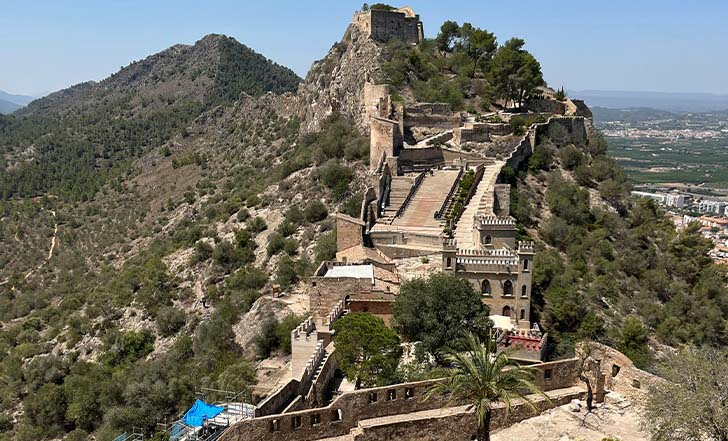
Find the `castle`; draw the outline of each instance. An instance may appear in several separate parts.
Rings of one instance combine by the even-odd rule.
[[[255,409],[255,417],[233,425],[220,439],[296,440],[333,439],[339,440],[422,439],[425,433],[432,439],[468,439],[475,430],[469,410],[456,408],[441,397],[430,400],[419,399],[437,379],[331,394],[337,369],[332,324],[344,314],[360,311],[375,314],[391,325],[393,306],[402,282],[436,272],[447,272],[468,280],[489,308],[498,348],[513,348],[513,358],[534,366],[537,385],[547,392],[549,399],[536,398],[540,410],[566,403],[585,394],[578,385],[584,375],[592,379],[597,401],[604,400],[606,376],[597,364],[587,369],[578,358],[543,363],[547,336],[531,319],[531,297],[534,243],[519,239],[516,221],[510,214],[510,186],[504,169],[518,170],[528,160],[540,138],[556,130],[578,145],[587,142],[589,109],[575,99],[558,102],[545,99],[533,104],[544,122],[531,124],[522,136],[516,136],[508,123],[509,114],[501,111],[498,122],[485,122],[442,103],[405,104],[393,101],[388,84],[367,83],[360,92],[361,112],[369,123],[370,140],[369,179],[358,217],[336,213],[337,260],[322,262],[308,282],[309,317],[291,332],[291,378],[270,393]],[[355,13],[352,24],[371,40],[385,42],[394,37],[414,46],[423,40],[422,25],[412,8],[367,10]],[[510,412],[497,411],[493,424],[498,428],[528,417],[526,407],[519,405]],[[490,144],[507,147],[495,154],[484,154]]]
[[[423,27],[418,15],[409,6],[397,9],[368,9],[354,13],[353,23],[362,32],[373,40],[381,42],[387,42],[392,38],[396,38],[408,44],[419,44],[424,39]]]

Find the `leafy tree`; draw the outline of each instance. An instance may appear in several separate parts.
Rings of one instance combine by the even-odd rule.
[[[397,334],[391,329],[386,327],[382,319],[368,313],[351,313],[334,322],[333,327],[335,331],[334,340],[336,347],[335,356],[344,374],[350,379],[354,380],[356,389],[360,389],[362,385],[371,386],[381,384],[382,379],[393,376],[397,368],[402,352]]]
[[[466,333],[464,352],[450,350],[446,353],[445,360],[449,367],[446,371],[446,381],[435,384],[426,392],[426,399],[436,395],[451,394],[452,399],[467,402],[474,411],[477,424],[476,440],[489,441],[491,424],[494,411],[502,402],[510,412],[515,400],[520,400],[535,413],[537,407],[523,391],[541,395],[545,400],[549,399],[533,382],[535,376],[532,368],[524,367],[509,358],[509,351],[503,351],[494,356],[492,354],[496,343],[488,338],[481,342],[473,333]]]
[[[63,432],[65,424],[66,401],[62,386],[49,383],[40,387],[38,391],[28,397],[24,402],[24,406],[25,414],[32,425],[43,428],[46,435],[52,436]]]
[[[432,275],[427,279],[417,279],[403,283],[393,306],[394,325],[399,334],[410,341],[421,341],[424,349],[435,356],[443,349],[457,345],[462,336],[468,331],[475,331],[483,327],[488,320],[488,310],[481,300],[481,296],[473,288],[469,281],[450,274],[441,273]]]
[[[725,351],[707,348],[699,349],[687,347],[682,349],[659,366],[659,373],[666,381],[652,383],[647,399],[643,421],[649,430],[654,441],[728,440],[728,409],[724,404],[724,399],[728,385],[728,366],[725,361],[728,355]]]
[[[457,38],[460,37],[460,28],[457,22],[451,21],[445,21],[441,26],[440,31],[436,38],[436,43],[438,48],[442,51],[450,52],[453,49]]]
[[[540,64],[532,55],[523,48],[525,43],[522,39],[512,38],[497,50],[492,60],[486,77],[492,92],[495,97],[505,100],[506,106],[510,100],[514,106],[522,104],[535,93],[536,88],[545,84],[542,76]]]
[[[330,231],[319,237],[314,249],[316,260],[319,263],[323,261],[331,260],[335,258],[337,249],[337,240],[335,231]]]
[[[625,320],[619,336],[618,349],[632,360],[638,368],[647,368],[652,362],[652,353],[648,345],[648,332],[637,317],[633,316],[629,316]]]
[[[217,380],[218,388],[229,391],[238,392],[243,392],[246,396],[250,397],[251,393],[251,386],[257,382],[255,366],[249,361],[244,359],[236,364],[228,366],[220,375]]]

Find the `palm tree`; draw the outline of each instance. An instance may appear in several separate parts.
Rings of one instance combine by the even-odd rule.
[[[535,412],[536,407],[532,400],[527,397],[527,393],[539,394],[547,400],[548,398],[533,382],[535,376],[532,368],[518,366],[508,355],[510,351],[504,351],[494,356],[492,349],[495,343],[489,336],[483,343],[473,333],[467,333],[466,338],[466,348],[465,352],[448,351],[444,357],[444,361],[449,364],[445,381],[432,386],[425,395],[425,400],[436,394],[450,393],[452,400],[469,402],[468,411],[474,408],[477,421],[477,441],[490,441],[490,426],[494,408],[501,402],[506,405],[506,412],[510,411],[516,398]]]

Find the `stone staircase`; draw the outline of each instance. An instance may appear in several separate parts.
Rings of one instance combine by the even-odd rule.
[[[393,176],[391,183],[391,188],[389,196],[389,204],[384,209],[383,215],[379,220],[390,225],[400,208],[407,198],[415,183],[416,176]]]

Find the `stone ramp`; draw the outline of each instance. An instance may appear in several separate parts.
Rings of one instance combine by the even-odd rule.
[[[440,209],[451,188],[459,174],[459,170],[437,170],[431,175],[426,175],[419,188],[402,215],[398,218],[394,220],[393,225],[404,228],[442,229],[441,222],[433,217],[435,212]]]
[[[497,161],[492,164],[486,166],[481,180],[473,196],[465,208],[456,226],[454,234],[457,243],[457,247],[461,249],[472,249],[478,246],[475,242],[473,231],[473,218],[477,214],[493,215],[494,197],[494,190],[498,175],[505,162],[503,161]]]

